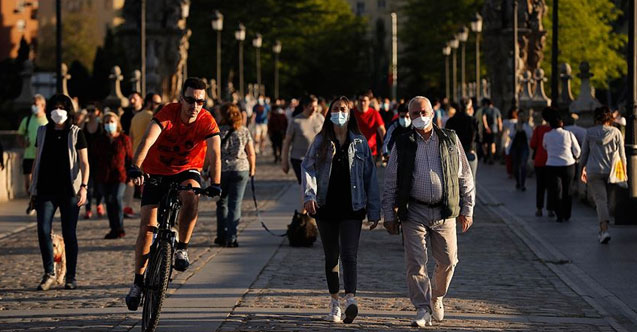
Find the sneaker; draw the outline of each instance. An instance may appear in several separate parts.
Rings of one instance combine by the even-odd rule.
[[[56,281],[55,274],[53,274],[45,273],[40,283],[37,288],[37,290],[40,290],[45,291],[50,289],[50,288],[55,282]]]
[[[138,285],[137,284],[133,284],[130,289],[128,294],[126,297],[125,301],[127,306],[130,311],[136,311],[139,306],[141,299],[142,288]]]
[[[535,216],[540,217],[542,216],[542,209],[537,209],[536,214],[535,212]]]
[[[187,270],[190,264],[187,250],[185,249],[177,249],[175,253],[175,260],[174,269],[178,271],[183,272]]]
[[[432,309],[432,318],[437,321],[442,321],[444,318],[444,312],[443,297],[437,297],[432,299],[431,307]]]
[[[127,218],[134,218],[134,212],[132,208],[130,207],[125,207],[123,210],[124,217]]]
[[[92,211],[86,211],[85,216],[84,214],[84,219],[86,219],[87,220],[92,218]]]
[[[104,239],[116,239],[121,238],[125,236],[125,232],[123,230],[119,231],[115,231],[111,230],[110,232],[105,235]]]
[[[26,209],[26,214],[30,216],[31,216],[35,215],[36,211],[30,203]]]
[[[225,245],[225,247],[232,248],[238,247],[238,244],[236,236],[232,236],[230,239],[226,240]]]
[[[600,244],[606,244],[610,241],[611,237],[608,231],[603,231],[599,233],[599,240]]]
[[[348,324],[353,322],[353,321],[356,317],[358,313],[358,309],[357,302],[355,298],[356,297],[351,296],[346,299],[345,320],[344,318],[343,323]]]
[[[97,216],[101,218],[102,217],[105,215],[105,212],[103,204],[99,204],[96,209],[97,211]]]
[[[67,281],[69,280],[67,280],[65,285],[65,289],[72,290],[76,289],[77,287],[76,281],[74,280]]]
[[[330,313],[326,316],[325,320],[331,322],[336,323],[340,323],[341,321],[341,309],[338,300],[332,298],[330,304]]]
[[[423,328],[427,326],[432,326],[432,319],[431,315],[427,309],[423,308],[419,308],[415,317],[411,324],[412,327],[416,327]]]

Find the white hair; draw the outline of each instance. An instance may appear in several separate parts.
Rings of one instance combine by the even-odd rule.
[[[33,100],[41,101],[45,103],[46,103],[46,99],[43,95],[39,94],[35,94],[33,98],[35,99]]]
[[[434,109],[433,108],[429,99],[423,96],[416,96],[411,99],[408,104],[408,110],[411,110],[413,104],[419,101],[424,100],[427,105],[430,109]]]

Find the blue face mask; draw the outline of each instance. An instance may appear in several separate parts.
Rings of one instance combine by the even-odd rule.
[[[104,124],[104,127],[107,133],[111,134],[116,132],[117,128],[117,123],[112,122]]]
[[[406,117],[399,117],[398,121],[400,126],[405,127],[409,127],[411,124],[411,119]]]
[[[339,112],[331,112],[331,115],[330,120],[336,125],[340,127],[344,126],[348,121],[349,117],[349,113]]]

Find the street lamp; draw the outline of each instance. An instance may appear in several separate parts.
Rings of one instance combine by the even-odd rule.
[[[243,41],[245,40],[246,32],[245,26],[240,22],[238,28],[235,32],[235,37],[238,42],[239,50],[239,89],[240,97],[242,100],[245,96],[244,91],[244,84],[243,61]]]
[[[448,43],[443,47],[442,52],[445,57],[445,97],[449,99],[450,93],[449,70],[449,57],[451,53],[451,48]]]
[[[518,40],[518,0],[513,0],[513,62],[513,90],[512,107],[517,109],[518,105],[518,59],[519,55]]]
[[[221,101],[221,32],[223,29],[223,15],[218,10],[214,10],[213,17],[211,21],[212,29],[217,32],[217,61],[216,76],[217,98]]]
[[[459,40],[455,38],[449,42],[449,45],[452,50],[452,89],[453,87],[452,94],[452,100],[454,101],[458,101],[457,86],[457,49],[459,45]]]
[[[558,82],[559,79],[558,62],[559,49],[558,44],[558,0],[553,0],[552,17],[552,34],[551,57],[551,89],[552,101],[553,105],[557,105],[559,103]]]
[[[258,90],[257,97],[261,92],[261,78],[260,49],[262,45],[262,37],[260,33],[257,33],[255,37],[252,41],[253,46],[256,48],[256,60],[257,82],[257,92]]]
[[[480,40],[480,35],[482,31],[482,25],[483,21],[481,15],[477,12],[472,20],[471,25],[471,29],[476,35],[476,76],[475,74],[476,80],[476,100],[480,101],[480,91],[481,93],[480,86],[480,48],[479,44]]]
[[[275,100],[278,99],[279,95],[279,75],[278,70],[279,55],[281,51],[282,46],[280,41],[276,40],[273,46],[273,51],[275,56],[275,60],[274,65],[275,65],[274,80],[274,96]]]
[[[462,26],[456,35],[456,38],[460,43],[462,47],[461,50],[461,96],[462,98],[466,97],[466,86],[465,81],[466,83],[465,56],[465,52],[466,42],[468,39],[468,29],[466,26]]]

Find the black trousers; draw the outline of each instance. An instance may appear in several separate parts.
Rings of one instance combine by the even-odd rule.
[[[571,165],[567,166],[546,166],[548,173],[549,180],[548,197],[549,202],[554,202],[555,206],[555,212],[558,219],[565,220],[570,219],[572,207],[572,182],[575,177],[575,165]]]
[[[544,206],[545,192],[547,192],[549,187],[549,176],[548,171],[546,166],[540,166],[542,167],[535,166],[536,184],[536,205],[537,209],[542,209]],[[550,200],[550,197],[547,202],[547,210],[554,211],[555,209],[555,202]]]
[[[323,246],[325,257],[325,271],[328,287],[330,294],[337,294],[339,291],[339,256],[342,262],[344,287],[345,293],[355,294],[357,282],[357,254],[362,224],[362,220],[324,220],[318,219],[317,224]]]

